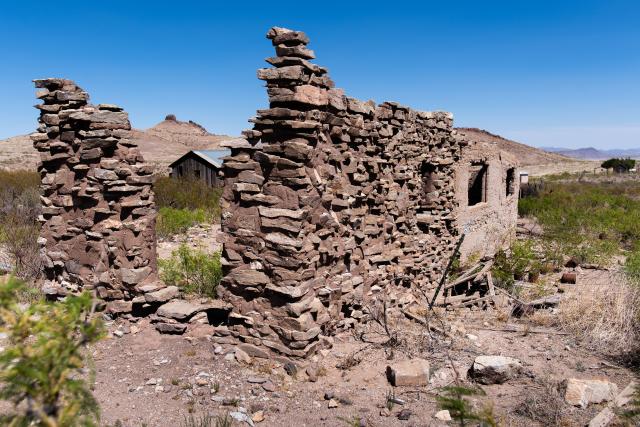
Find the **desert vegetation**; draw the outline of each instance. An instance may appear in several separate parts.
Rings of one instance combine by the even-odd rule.
[[[157,232],[160,237],[167,237],[184,232],[190,227],[196,224],[213,222],[220,219],[220,208],[219,201],[222,189],[210,187],[200,180],[185,178],[178,178],[160,177],[155,182],[154,189],[156,196],[156,202],[159,212],[157,223]]]
[[[640,248],[640,183],[633,180],[617,182],[583,182],[576,180],[558,181],[547,181],[535,193],[521,199],[519,203],[519,212],[521,216],[534,216],[544,229],[543,240],[555,248],[557,252],[574,258],[580,263],[597,263],[603,265],[611,261],[614,255],[629,255],[633,263]]]
[[[40,300],[27,305],[20,302],[20,294],[25,292],[26,285],[17,279],[9,278],[8,282],[0,286],[0,329],[7,337],[6,346],[0,353],[0,398],[14,404],[13,412],[0,416],[1,425],[62,427],[80,425],[85,426],[98,425],[99,407],[90,390],[91,375],[88,369],[86,347],[96,342],[104,335],[101,321],[93,314],[94,302],[89,292],[78,296],[70,296],[60,303],[53,303]]]
[[[635,167],[636,160],[628,158],[612,158],[605,161],[601,164],[601,167],[607,169],[612,169],[616,172],[620,173],[622,172],[626,172]]]
[[[37,173],[26,171],[0,171],[0,244],[5,248],[6,254],[4,260],[0,250],[0,266],[6,269],[14,264],[15,272],[20,277],[29,279],[37,277],[40,273],[41,262],[39,256],[37,240],[39,231],[37,220],[40,210],[40,198],[38,189],[39,177]]]
[[[222,277],[222,270],[219,252],[209,253],[202,250],[189,248],[186,244],[182,244],[178,249],[173,252],[171,258],[159,261],[161,270],[161,278],[166,284],[180,287],[185,293],[216,298],[216,289]]]
[[[607,285],[586,283],[581,292],[568,292],[559,305],[559,315],[551,321],[594,349],[625,360],[634,359],[640,345],[640,183],[633,179],[621,181],[605,180],[583,181],[576,177],[562,176],[532,184],[535,190],[519,201],[520,215],[534,217],[543,229],[543,236],[514,242],[510,250],[496,254],[494,273],[497,283],[518,294],[513,285],[515,280],[537,281],[540,275],[562,268],[566,262],[589,267],[610,266],[612,279]]]

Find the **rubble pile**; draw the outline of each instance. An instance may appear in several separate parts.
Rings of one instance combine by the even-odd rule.
[[[132,311],[133,297],[146,291],[157,291],[160,286],[157,281],[154,195],[152,189],[152,166],[145,164],[136,144],[129,140],[130,123],[126,112],[116,105],[102,104],[96,106],[89,104],[89,95],[72,81],[63,79],[35,80],[37,96],[43,103],[36,106],[40,111],[38,132],[31,135],[35,147],[40,154],[39,170],[41,177],[42,206],[40,243],[45,264],[44,272],[46,279],[44,290],[51,295],[62,295],[84,289],[95,289],[98,296],[108,301],[107,309],[113,313]]]
[[[228,328],[218,328],[217,335],[232,335],[250,344],[263,345],[289,356],[303,357],[314,352],[334,329],[362,316],[368,300],[413,288],[428,292],[434,289],[455,247],[457,234],[453,212],[455,205],[453,173],[463,142],[452,129],[452,115],[444,112],[419,112],[392,102],[377,105],[372,101],[364,102],[345,96],[342,90],[336,89],[326,69],[310,62],[316,55],[307,46],[309,39],[303,32],[274,27],[267,34],[275,48],[276,56],[266,60],[274,67],[258,70],[258,78],[266,82],[270,108],[258,112],[253,129],[245,132],[247,143],[230,147],[232,154],[224,161],[225,187],[223,198],[223,219],[225,274],[219,294],[235,306]]]

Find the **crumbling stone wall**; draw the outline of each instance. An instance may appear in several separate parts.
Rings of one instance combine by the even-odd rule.
[[[35,80],[37,96],[43,103],[36,106],[40,111],[38,132],[31,135],[35,148],[39,151],[41,159],[39,166],[43,207],[40,221],[42,225],[40,241],[45,262],[45,291],[50,294],[60,295],[84,289],[96,289],[98,296],[110,302],[107,308],[113,312],[130,311],[133,297],[146,285],[150,285],[157,279],[154,195],[152,189],[152,167],[146,165],[135,143],[128,139],[131,128],[127,113],[117,106],[108,104],[89,105],[89,95],[72,81],[61,79]]]
[[[509,243],[515,236],[517,221],[518,189],[518,160],[511,154],[500,150],[495,144],[472,142],[463,148],[461,157],[455,168],[455,190],[457,201],[455,215],[460,234],[465,231],[465,237],[460,249],[460,258],[463,263],[470,259],[478,259],[488,256],[493,256],[497,250]],[[468,193],[470,172],[474,165],[485,165],[487,175],[485,180],[484,201],[469,207]]]
[[[456,137],[450,113],[419,112],[392,102],[377,104],[346,97],[341,89],[335,89],[326,69],[310,62],[316,55],[306,47],[309,41],[305,33],[273,27],[267,35],[276,49],[276,56],[266,60],[274,67],[258,70],[258,77],[266,82],[270,108],[258,111],[253,130],[245,132],[248,142],[234,147],[224,164],[225,180],[223,219],[225,275],[219,294],[235,306],[229,329],[219,329],[218,334],[231,334],[250,344],[263,345],[290,356],[306,356],[317,348],[335,327],[347,324],[362,315],[363,304],[369,299],[414,287],[429,293],[440,278],[457,241],[457,231],[453,214],[455,205],[453,165],[459,158],[463,141]]]

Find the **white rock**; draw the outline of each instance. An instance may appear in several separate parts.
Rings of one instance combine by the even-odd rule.
[[[452,419],[448,410],[441,410],[434,414],[434,417],[439,420],[444,421],[451,421]]]
[[[565,391],[565,401],[569,404],[585,408],[591,403],[600,403],[604,401],[611,401],[616,397],[618,390],[616,385],[605,379],[594,379],[586,380],[582,379],[570,378],[565,381],[566,390]]]

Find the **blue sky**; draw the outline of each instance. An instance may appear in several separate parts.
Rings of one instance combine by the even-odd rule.
[[[351,96],[378,101],[393,100],[421,110],[446,110],[454,113],[456,126],[480,127],[532,145],[547,146],[618,148],[640,148],[640,2],[611,0],[593,1],[509,1],[331,2],[300,2],[126,1],[52,1],[4,0],[0,5],[0,78],[3,84],[0,100],[0,138],[31,132],[37,124],[32,78],[67,77],[91,93],[93,102],[119,103],[128,111],[135,128],[150,127],[172,112],[180,119],[197,121],[214,133],[239,134],[255,111],[266,106],[266,92],[254,73],[274,51],[264,36],[270,26],[277,25],[306,31],[317,56],[316,63],[328,67],[333,80]]]

